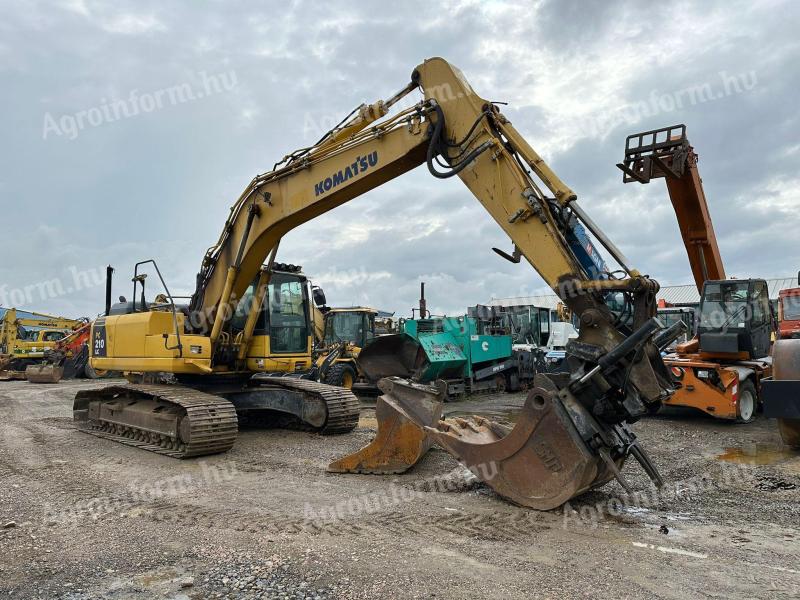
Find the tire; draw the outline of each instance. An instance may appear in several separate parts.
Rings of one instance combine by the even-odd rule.
[[[339,362],[330,367],[325,375],[323,383],[351,390],[356,379],[355,371],[351,365],[345,362]]]
[[[108,372],[104,370],[96,370],[91,366],[90,362],[87,362],[84,368],[84,374],[87,379],[100,379],[108,377]]]
[[[737,423],[748,423],[752,422],[756,419],[757,401],[757,395],[755,387],[751,380],[746,380],[739,383],[739,398],[737,404]]]

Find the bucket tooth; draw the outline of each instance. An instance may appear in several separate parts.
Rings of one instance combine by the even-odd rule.
[[[599,456],[587,447],[560,401],[550,392],[542,388],[534,388],[529,395],[514,427],[506,434],[506,430],[485,419],[467,421],[457,419],[439,422],[435,427],[427,426],[426,430],[434,441],[454,456],[476,476],[501,496],[517,504],[540,510],[552,509],[591,488],[609,481],[614,476]],[[618,459],[617,465],[620,469],[624,460]]]
[[[380,379],[378,386],[383,393],[377,400],[376,411],[378,430],[376,437],[361,450],[332,462],[327,469],[331,472],[347,473],[391,474],[404,472],[417,463],[432,445],[432,439],[424,430],[440,421],[442,414],[442,406],[447,386],[439,382],[434,386],[415,384],[399,378]]]

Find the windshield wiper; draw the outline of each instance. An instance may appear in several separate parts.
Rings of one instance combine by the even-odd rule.
[[[726,320],[721,326],[720,329],[726,329],[727,327],[732,321],[742,310],[744,308],[746,308],[746,303],[745,305],[739,306]]]

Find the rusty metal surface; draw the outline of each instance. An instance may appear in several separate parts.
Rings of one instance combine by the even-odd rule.
[[[392,334],[378,337],[359,353],[358,364],[369,381],[378,381],[383,378],[396,377],[411,378],[417,366],[417,359],[419,351],[419,344],[409,336],[402,334]]]
[[[413,466],[431,448],[432,440],[422,427],[435,425],[442,416],[442,407],[446,385],[429,386],[412,383],[398,378],[384,378],[377,383],[383,393],[378,399],[376,404],[377,434],[370,444],[356,452],[332,462],[328,468],[329,472],[382,474],[401,473]]]
[[[614,476],[598,456],[588,450],[560,402],[549,392],[541,388],[535,388],[530,393],[514,427],[510,432],[493,422],[479,417],[441,421],[435,428],[425,427],[431,437],[501,496],[517,504],[539,510],[548,510],[559,506],[580,493],[610,480]]]
[[[50,364],[29,365],[25,372],[26,379],[32,383],[57,383],[62,379],[64,372],[64,368],[61,366],[57,366]]]
[[[778,340],[773,347],[773,376],[775,380],[800,380],[800,340],[794,339]],[[778,428],[783,441],[788,446],[800,449],[800,420],[796,419],[778,418]]]

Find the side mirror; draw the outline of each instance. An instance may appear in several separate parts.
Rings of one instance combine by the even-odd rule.
[[[314,286],[312,289],[312,297],[315,304],[319,307],[326,306],[326,297],[324,292],[321,287]]]
[[[126,303],[127,301],[125,296],[119,296],[119,302],[122,303]]]

